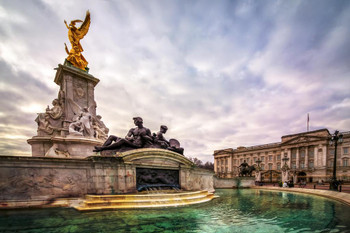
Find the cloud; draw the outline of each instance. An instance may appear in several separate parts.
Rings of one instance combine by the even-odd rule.
[[[349,30],[350,4],[346,1],[287,1],[190,1],[65,1],[3,1],[0,5],[0,55],[0,88],[1,92],[0,135],[3,140],[0,150],[7,153],[22,151],[28,153],[24,138],[34,136],[36,111],[45,109],[57,95],[58,87],[53,81],[57,64],[63,62],[66,56],[63,43],[69,44],[63,20],[83,19],[88,8],[91,12],[92,22],[89,32],[82,42],[85,56],[89,63],[90,73],[101,80],[95,89],[95,96],[98,106],[97,110],[112,134],[124,136],[133,125],[132,116],[142,116],[146,125],[155,133],[163,123],[168,126],[167,138],[177,138],[185,149],[185,155],[212,162],[213,150],[261,144],[280,141],[282,135],[306,131],[306,114],[310,113],[312,129],[324,128],[346,130],[350,129],[349,110],[349,52],[347,44],[350,38]],[[14,128],[17,123],[23,130]]]

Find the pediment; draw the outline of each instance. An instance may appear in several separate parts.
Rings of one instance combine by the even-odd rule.
[[[325,137],[311,136],[301,135],[303,136],[298,136],[282,143],[282,145],[295,144],[304,143],[308,143],[318,141],[327,139]]]
[[[218,150],[214,151],[214,156],[222,155],[226,155],[231,154],[233,153],[233,149],[231,148],[227,148],[229,149]]]

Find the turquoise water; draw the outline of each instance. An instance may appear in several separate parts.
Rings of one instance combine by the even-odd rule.
[[[155,209],[81,212],[68,208],[36,209],[30,210],[0,211],[0,232],[92,232],[231,232],[346,232],[350,232],[350,207],[338,202],[324,198],[315,196],[282,192],[272,192],[263,190],[244,189],[240,190],[217,190],[216,194],[220,197],[207,203],[178,208]]]

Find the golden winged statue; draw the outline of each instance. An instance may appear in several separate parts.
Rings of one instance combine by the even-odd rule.
[[[83,70],[85,70],[87,66],[88,63],[84,57],[81,53],[83,52],[83,49],[80,43],[80,40],[84,38],[88,31],[90,26],[90,12],[88,11],[87,10],[86,15],[84,22],[80,20],[74,20],[70,22],[69,27],[64,19],[64,22],[68,30],[68,37],[72,47],[70,51],[69,52],[66,43],[65,45],[65,49],[68,55],[67,60],[74,66]],[[74,24],[79,23],[82,22],[81,26],[78,29]]]

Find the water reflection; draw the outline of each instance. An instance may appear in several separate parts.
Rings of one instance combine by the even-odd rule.
[[[328,199],[307,195],[259,190],[240,189],[242,190],[217,190],[217,194],[221,197],[207,203],[187,207],[145,210],[129,210],[86,212],[82,213],[72,209],[61,208],[38,210],[0,211],[0,232],[103,232],[258,232],[327,232],[331,230],[335,232],[350,232],[350,207]]]

